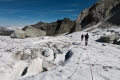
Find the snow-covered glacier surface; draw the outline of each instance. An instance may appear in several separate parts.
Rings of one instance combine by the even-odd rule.
[[[65,35],[65,34],[52,37],[45,36],[35,38],[17,39],[11,39],[10,37],[6,36],[0,36],[0,80],[120,80],[120,45],[111,44],[98,42],[95,40],[98,40],[103,33],[103,31],[101,30],[95,30],[93,35],[93,31],[88,33],[89,35],[88,46],[85,46],[85,40],[81,41],[81,34],[85,34],[88,32],[75,32],[71,34],[67,35]]]

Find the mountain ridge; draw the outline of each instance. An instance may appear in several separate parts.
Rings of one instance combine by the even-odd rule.
[[[75,21],[73,21],[68,18],[64,18],[63,20],[58,20],[54,22],[48,23],[40,22],[36,24],[30,26],[43,30],[46,31],[47,34],[45,35],[49,36],[53,36],[64,33],[69,32],[74,25],[75,27]],[[25,28],[24,27],[24,29],[25,29]]]

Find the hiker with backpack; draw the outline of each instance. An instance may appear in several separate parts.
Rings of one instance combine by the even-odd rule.
[[[88,39],[89,37],[88,32],[85,36],[85,46],[89,45],[88,44]]]

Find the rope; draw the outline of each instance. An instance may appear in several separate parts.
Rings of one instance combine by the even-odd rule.
[[[90,59],[88,55],[87,47],[85,50],[84,48],[81,55],[80,53],[78,60],[79,58],[78,64],[75,70],[71,75],[71,76],[68,77],[68,80],[71,80],[71,78],[76,72],[79,66],[81,57],[82,57],[84,51],[86,50],[87,52],[87,56],[89,61],[90,69],[92,77],[92,80],[93,80],[93,75],[91,66]],[[60,65],[63,66],[65,62],[66,63],[69,59],[66,60],[66,61],[60,64],[53,69],[53,70],[60,66]],[[50,73],[51,80],[54,80],[54,78]]]
[[[68,76],[68,80],[72,79],[71,78],[76,72],[79,66],[81,57],[82,57],[84,50],[83,50],[81,55],[80,55],[78,59],[79,59],[78,65],[73,73],[69,78]]]
[[[82,56],[85,49],[81,52],[83,53],[79,56],[79,60],[78,65],[73,73],[69,78],[68,76],[68,80],[71,80],[71,78],[76,72],[78,68],[80,63],[80,59]],[[93,80],[93,72],[91,66],[90,59],[88,53],[87,48],[86,46],[87,55],[89,62],[91,75],[92,76],[92,80]]]
[[[89,60],[90,69],[91,73],[92,79],[93,80],[93,72],[91,67],[90,58],[88,54],[87,48],[86,48],[88,60]]]
[[[52,74],[49,74],[49,75],[51,79],[52,80],[54,80],[54,78]]]

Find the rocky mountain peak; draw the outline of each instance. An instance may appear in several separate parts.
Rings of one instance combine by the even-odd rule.
[[[114,13],[119,9],[115,8],[120,2],[120,0],[101,0],[96,3],[91,7],[82,11],[79,15],[76,21],[76,24],[75,31],[81,30],[82,28],[86,28],[90,26],[98,23],[105,20],[111,16],[114,14],[112,13]]]

